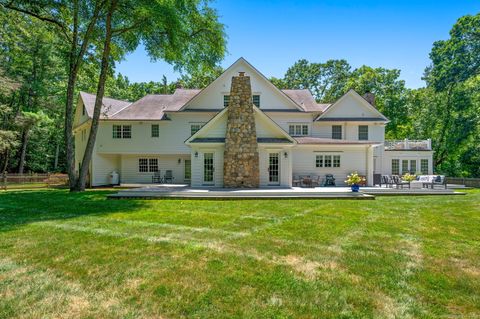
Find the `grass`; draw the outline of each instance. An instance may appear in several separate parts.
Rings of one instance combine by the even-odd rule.
[[[480,318],[480,190],[473,190],[467,196],[379,197],[374,201],[283,200],[247,201],[168,200],[154,201],[126,200],[105,200],[106,191],[90,191],[79,194],[70,194],[64,190],[0,191],[0,318],[380,318]]]

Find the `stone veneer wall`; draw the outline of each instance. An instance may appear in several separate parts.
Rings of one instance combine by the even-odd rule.
[[[259,157],[252,97],[250,78],[240,73],[240,75],[232,77],[229,105],[227,111],[228,116],[226,129],[224,159],[224,187],[235,188],[255,188],[259,187]]]

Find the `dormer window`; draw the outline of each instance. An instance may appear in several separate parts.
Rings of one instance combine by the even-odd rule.
[[[259,108],[260,108],[260,95],[253,95],[252,98],[252,103]]]
[[[224,95],[223,98],[223,105],[224,107],[228,107],[229,106],[230,96],[231,95]]]

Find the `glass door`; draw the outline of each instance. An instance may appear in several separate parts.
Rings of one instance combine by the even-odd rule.
[[[212,153],[204,153],[204,169],[203,180],[204,184],[214,184],[214,154]]]
[[[190,182],[191,178],[191,160],[189,159],[185,159],[184,162],[184,181],[186,182]]]
[[[279,173],[279,153],[269,153],[269,164],[268,168],[269,176],[269,184],[272,185],[278,185],[280,184]]]

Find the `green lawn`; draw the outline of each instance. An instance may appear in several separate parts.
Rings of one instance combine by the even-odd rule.
[[[0,318],[241,318],[480,318],[480,191],[471,191],[465,196],[413,197],[379,197],[374,201],[338,200],[277,200],[253,201],[162,200],[158,201],[123,200],[106,200],[107,191],[91,191],[81,194],[69,194],[66,190],[0,191]]]

